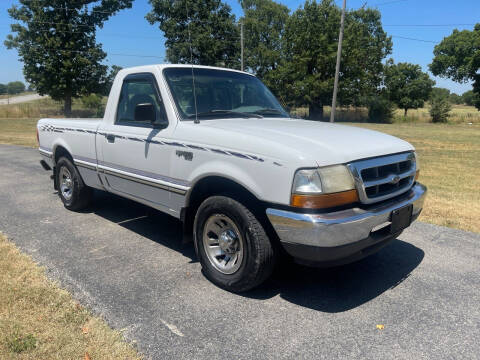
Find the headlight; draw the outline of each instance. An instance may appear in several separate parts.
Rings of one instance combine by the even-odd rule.
[[[336,165],[315,169],[304,169],[297,171],[294,177],[291,200],[291,205],[296,207],[309,208],[325,208],[339,206],[351,203],[358,201],[358,195],[355,189],[354,179],[346,166],[342,165]]]
[[[315,194],[322,193],[322,184],[319,173],[316,169],[310,169],[308,170],[299,170],[295,175],[293,187],[293,193],[300,194]]]
[[[325,194],[351,190],[355,188],[353,178],[347,167],[343,165],[335,165],[337,166],[332,166],[315,169],[299,170],[295,175],[293,189],[293,193],[298,194],[319,194],[321,193]]]

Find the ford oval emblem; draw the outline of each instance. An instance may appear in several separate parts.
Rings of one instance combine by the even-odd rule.
[[[389,184],[395,185],[399,183],[401,179],[400,178],[398,175],[396,175],[390,180]]]

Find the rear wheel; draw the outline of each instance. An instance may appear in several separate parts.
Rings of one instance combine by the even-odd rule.
[[[81,210],[87,207],[91,202],[93,191],[92,189],[85,185],[75,165],[66,157],[61,157],[57,163],[56,168],[56,172],[59,196],[66,208],[70,210],[77,211]]]
[[[272,245],[261,224],[248,208],[237,201],[225,196],[214,196],[205,200],[199,207],[195,220],[195,239],[199,257],[204,273],[209,280],[221,287],[234,292],[240,292],[249,290],[259,285],[269,277],[273,270],[275,262],[275,255]]]

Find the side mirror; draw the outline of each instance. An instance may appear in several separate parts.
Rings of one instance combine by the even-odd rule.
[[[135,121],[144,122],[150,122],[153,124],[156,120],[156,113],[154,105],[151,103],[144,103],[140,104],[137,104],[134,111],[134,119]]]

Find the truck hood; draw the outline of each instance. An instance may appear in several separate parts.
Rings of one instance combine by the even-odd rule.
[[[253,118],[251,119],[235,119],[207,120],[201,122],[201,127],[215,129],[214,133],[229,141],[224,146],[283,160],[290,160],[304,163],[308,160],[316,162],[318,166],[323,166],[348,162],[360,159],[414,150],[412,145],[398,138],[376,131],[350,126],[313,121],[294,119],[265,118],[261,119]],[[218,145],[219,136],[215,138]]]

